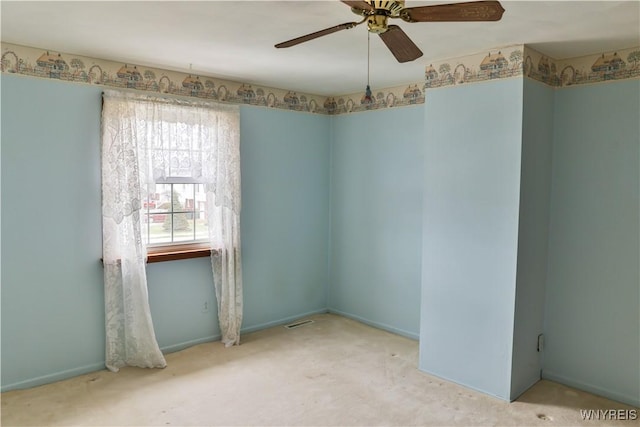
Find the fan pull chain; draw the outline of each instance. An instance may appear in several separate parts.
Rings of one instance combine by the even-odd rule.
[[[371,32],[367,31],[367,41],[368,45],[367,56],[367,86],[371,85],[370,84],[370,33]]]
[[[367,54],[367,84],[365,92],[364,102],[368,104],[372,103],[373,102],[371,89],[370,88],[370,32],[367,32],[367,43],[368,47]]]

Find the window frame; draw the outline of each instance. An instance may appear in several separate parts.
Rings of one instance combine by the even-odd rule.
[[[210,256],[213,250],[211,246],[208,238],[164,243],[149,243],[150,238],[148,237],[147,242],[144,243],[147,251],[147,263],[161,262]],[[195,194],[196,190],[195,185],[201,184],[198,180],[188,177],[165,177],[167,178],[157,179],[155,184],[171,185],[171,197],[173,197],[173,185],[185,184],[194,185],[194,207],[190,210],[183,209],[181,212],[173,212],[173,200],[170,201],[171,205],[171,211],[164,214],[172,216],[177,213],[194,213],[194,226],[195,224],[195,214],[199,212],[196,205]],[[149,202],[149,191],[147,191],[146,201],[147,207],[144,214],[149,222],[150,219]],[[173,239],[173,217],[172,222],[171,238]],[[144,227],[149,227],[150,223],[143,223]],[[150,236],[149,228],[147,228],[147,236]]]

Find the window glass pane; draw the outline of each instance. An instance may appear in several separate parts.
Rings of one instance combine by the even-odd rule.
[[[171,214],[163,213],[154,213],[149,215],[150,217],[150,222],[148,223],[149,229],[149,244],[171,243],[171,233],[172,221]]]
[[[193,184],[173,184],[173,190],[172,194],[173,202],[173,242],[180,242],[189,241],[193,240],[193,214],[186,210],[187,199],[193,196]]]
[[[143,214],[144,218],[144,224],[149,236],[148,244],[160,244],[183,243],[198,240],[208,240],[208,227],[206,215],[206,194],[202,184],[176,182],[167,184],[158,184],[152,185],[148,192]]]
[[[147,224],[149,233],[149,244],[167,243],[171,243],[171,215],[166,214],[171,210],[171,184],[157,184],[149,189],[149,199],[148,204],[149,220]]]
[[[194,241],[194,232],[193,213],[175,213],[174,216],[174,241],[177,242]]]
[[[195,238],[198,240],[209,240],[207,215],[206,211],[207,207],[207,200],[204,185],[200,184],[195,184],[194,207],[196,219],[195,224],[196,229]]]
[[[173,184],[172,199],[172,204],[173,212],[184,212],[189,209],[187,208],[189,199],[193,198],[193,192],[194,184]]]
[[[196,212],[196,216],[195,225],[196,234],[195,238],[198,240],[209,240],[208,228],[208,224],[205,211],[201,210]]]
[[[156,184],[155,187],[156,187],[155,192],[158,196],[158,201],[157,199],[155,203],[156,207],[156,212],[167,212],[171,210],[171,184]]]

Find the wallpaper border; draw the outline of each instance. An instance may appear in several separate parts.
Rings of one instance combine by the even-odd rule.
[[[430,63],[425,69],[425,90],[462,85],[492,80],[523,76],[523,45],[512,45],[499,48],[491,49],[485,53],[478,53],[461,57],[441,60]]]
[[[629,79],[640,78],[640,46],[561,60],[557,60],[541,53],[527,45],[514,45],[490,50],[486,53],[481,53],[455,58],[436,61],[425,68],[425,90],[521,76],[535,80],[556,88]]]
[[[288,90],[255,85],[198,74],[192,74],[99,59],[43,49],[5,43],[1,43],[1,73],[15,74],[116,88],[124,88],[147,92],[176,95],[217,101],[318,114],[335,115],[424,104],[427,90],[513,77],[527,77],[557,88],[627,79],[640,78],[640,46],[558,61],[539,52],[527,45],[511,45],[457,58],[434,61],[425,68],[424,81],[389,88],[373,89],[370,98],[363,92],[328,97]]]
[[[1,73],[15,74],[85,84],[100,85],[112,88],[123,88],[155,93],[176,95],[224,102],[311,113],[332,115],[394,107],[407,106],[424,103],[423,84],[419,83],[375,90],[375,96],[366,99],[364,92],[345,96],[323,96],[238,82],[199,74],[178,72],[128,63],[123,63],[49,50],[6,43],[1,43]]]
[[[525,46],[523,70],[525,76],[544,83],[553,87],[564,87],[640,78],[640,46],[623,49],[561,60],[554,59],[537,51],[529,46]]]

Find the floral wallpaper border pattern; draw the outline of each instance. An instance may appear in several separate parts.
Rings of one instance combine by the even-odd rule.
[[[632,48],[564,60],[555,60],[525,45],[513,45],[463,57],[433,62],[425,68],[425,82],[374,90],[372,99],[365,98],[364,92],[346,95],[327,97],[274,88],[263,87],[211,77],[127,64],[17,45],[2,43],[1,69],[3,73],[13,73],[51,79],[160,93],[164,93],[226,102],[313,113],[333,115],[421,104],[425,103],[425,90],[505,78],[524,76],[555,87],[560,87],[640,77],[640,46]]]
[[[435,62],[425,68],[425,89],[431,89],[511,77],[524,76],[554,87],[563,87],[640,77],[640,47],[631,48],[563,60],[555,60],[525,45],[505,47],[478,54]]]
[[[364,93],[347,96],[338,96],[328,97],[254,85],[195,74],[190,74],[110,61],[17,45],[2,43],[1,69],[3,73],[12,73],[79,83],[90,84],[207,99],[237,104],[244,104],[312,113],[333,115],[375,109],[405,106],[424,103],[423,85],[420,83],[378,90],[371,103],[365,101]]]
[[[424,104],[425,100],[424,89],[424,85],[416,83],[405,86],[400,86],[379,90],[373,89],[371,100],[366,99],[364,92],[336,97],[329,97],[325,102],[325,107],[331,108],[332,114],[341,114],[375,110],[394,107]]]
[[[523,65],[523,72],[525,76],[542,82],[554,87],[562,87],[636,78],[640,78],[640,46],[608,52],[602,52],[598,54],[562,60],[556,60],[525,46]]]

